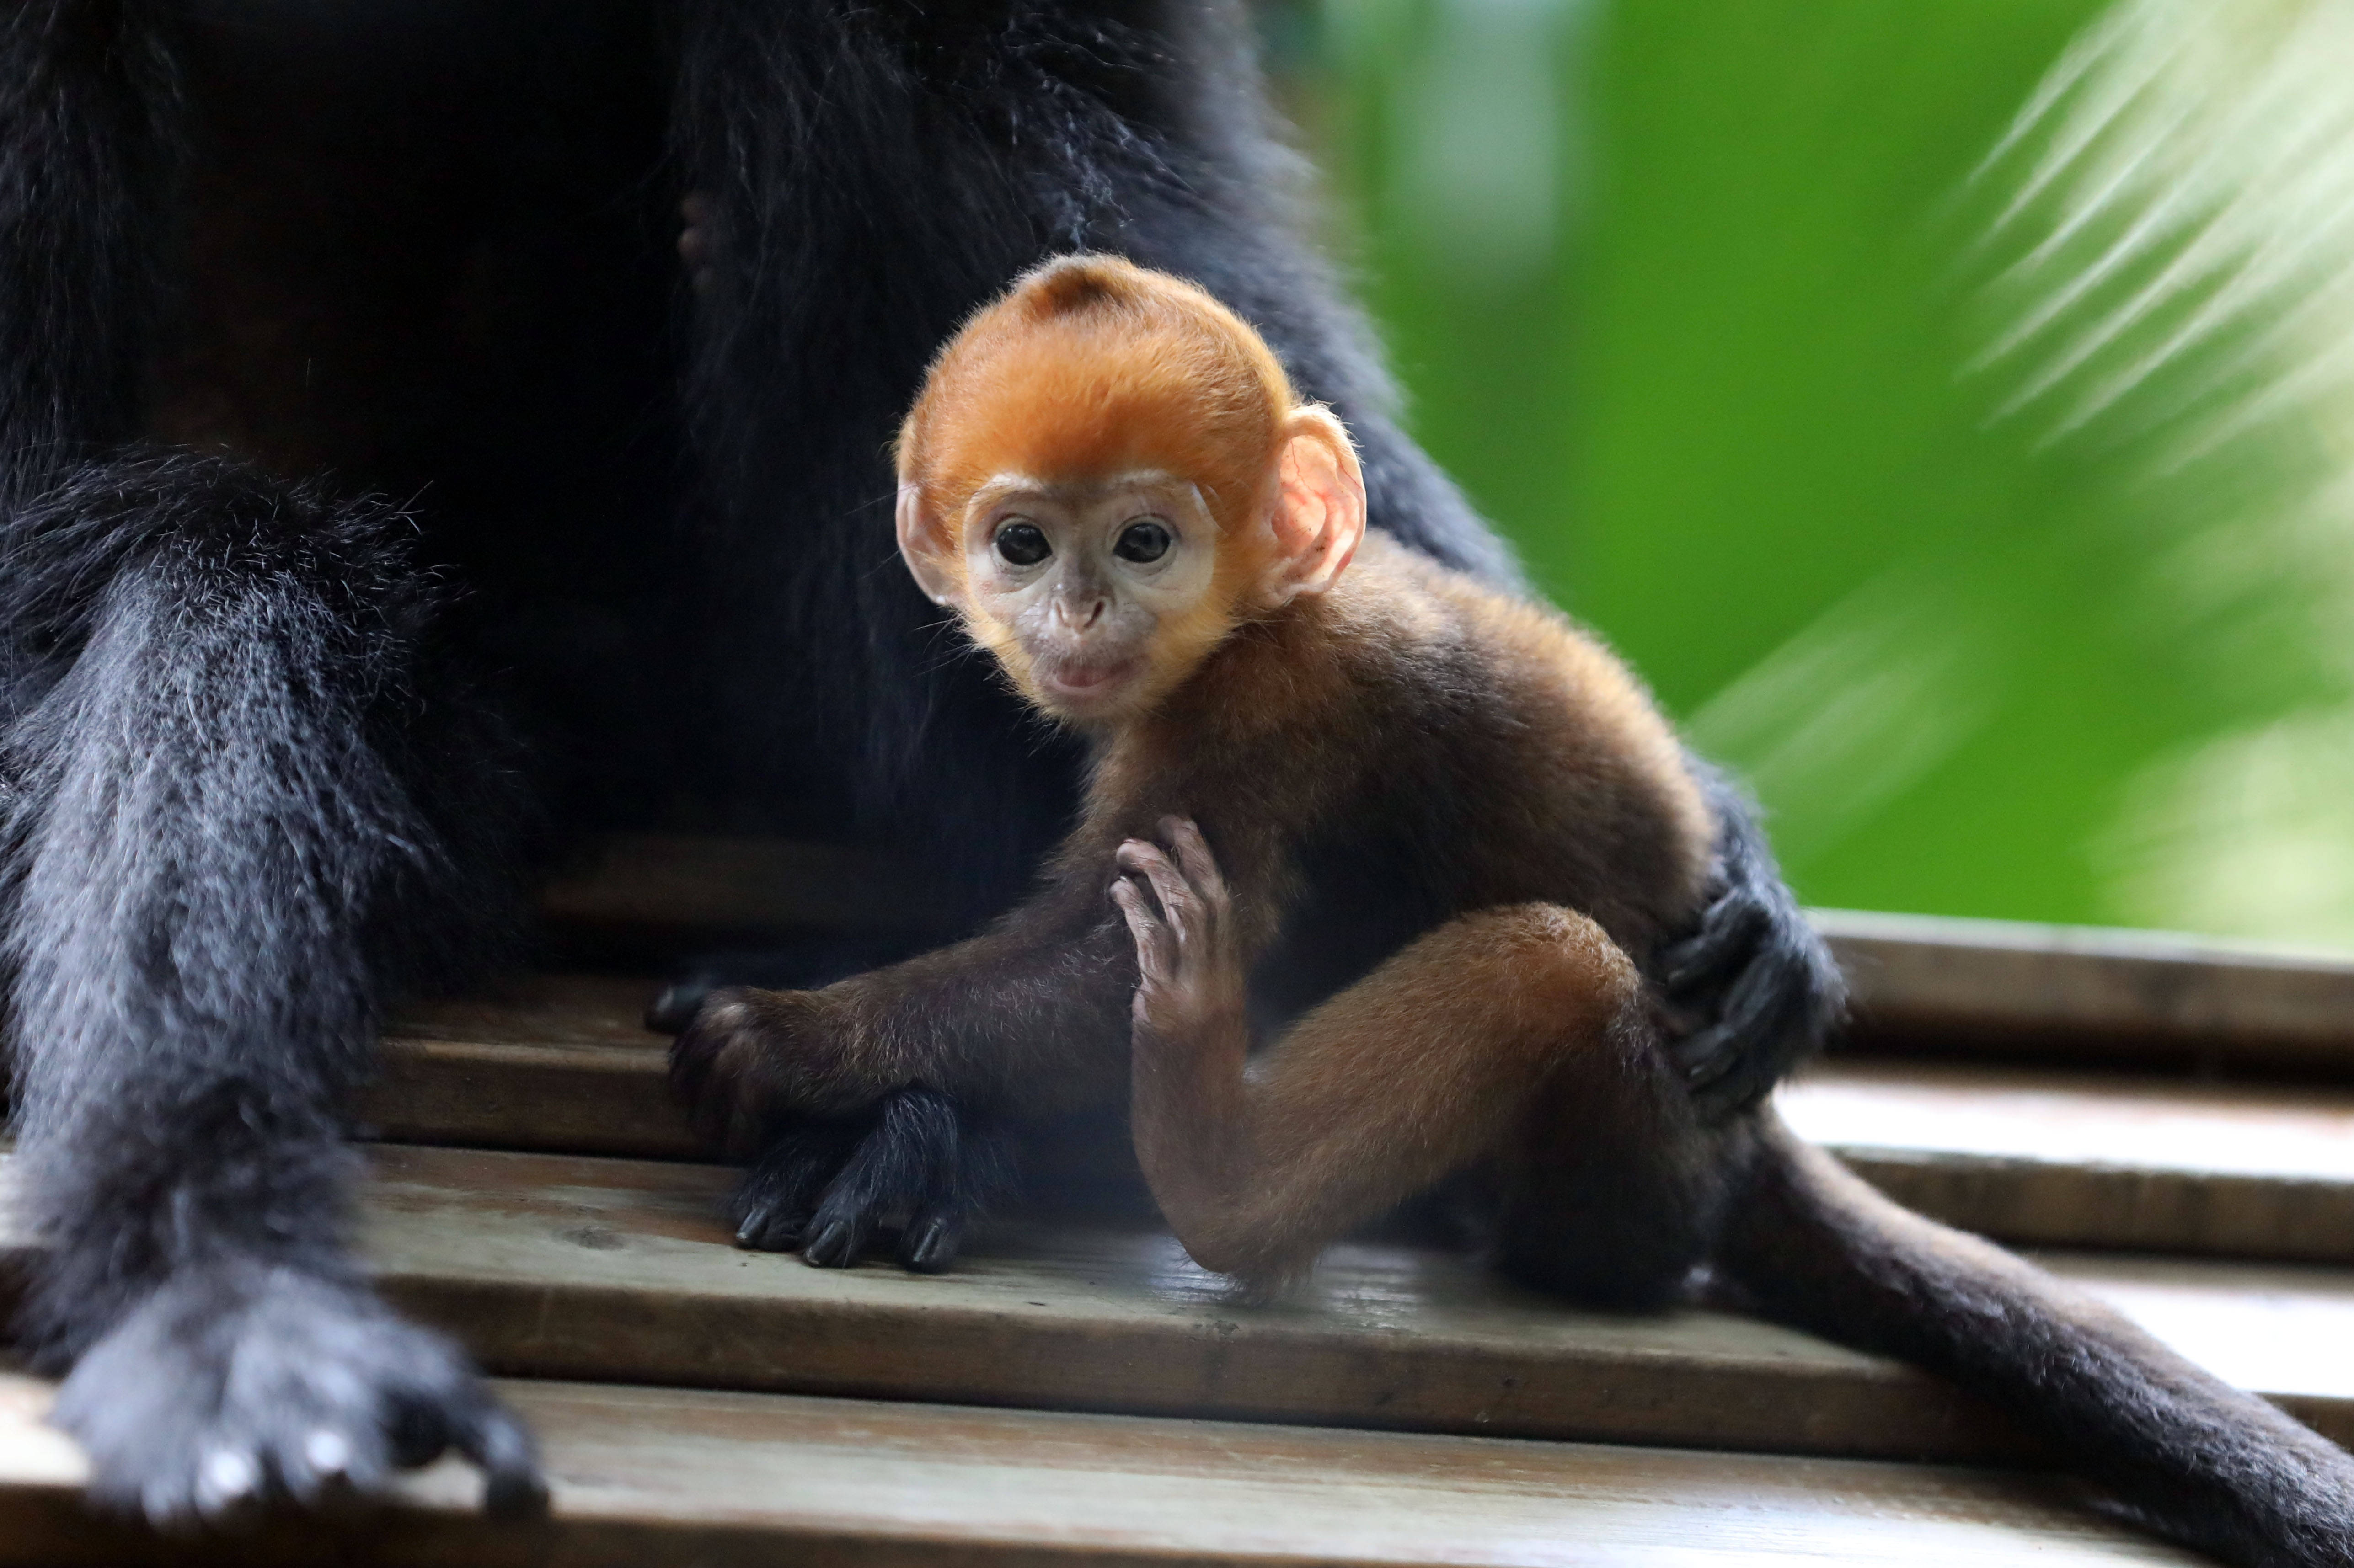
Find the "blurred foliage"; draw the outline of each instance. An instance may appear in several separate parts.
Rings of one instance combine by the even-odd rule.
[[[2331,198],[2354,212],[2354,168],[2309,172],[2354,79],[2341,53],[2342,90],[2311,59],[2338,43],[2345,0],[2130,1],[2110,15],[2084,0],[1284,0],[1263,9],[1274,76],[1335,189],[1335,234],[1409,391],[1411,428],[1518,544],[1536,582],[1621,649],[1704,750],[1741,768],[1766,803],[1787,872],[1809,902],[2050,920],[2142,923],[2318,942],[2354,937],[2354,549],[2326,499],[2348,456],[2310,345],[2339,321],[2308,307],[2330,260],[2354,262],[2354,240],[2306,233],[2305,272],[2266,261]],[[2251,104],[2280,119],[2305,95],[2307,141],[2252,132]],[[2278,185],[2266,212],[2240,195]]]

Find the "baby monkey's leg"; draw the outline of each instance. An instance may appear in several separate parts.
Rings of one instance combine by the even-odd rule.
[[[1553,905],[1520,905],[1461,916],[1422,938],[1302,1019],[1247,1070],[1245,964],[1228,938],[1227,897],[1208,848],[1189,822],[1165,824],[1166,849],[1132,840],[1119,852],[1125,875],[1113,890],[1137,941],[1141,977],[1133,1005],[1133,1126],[1139,1159],[1165,1215],[1191,1254],[1206,1267],[1266,1280],[1302,1266],[1336,1236],[1454,1171],[1490,1158],[1517,1187],[1548,1144],[1582,1136],[1553,1113],[1564,1105],[1598,1118],[1640,1107],[1616,1106],[1628,1054],[1647,1052],[1640,980],[1632,963],[1593,921]]]

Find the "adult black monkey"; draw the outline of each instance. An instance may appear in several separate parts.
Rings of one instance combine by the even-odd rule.
[[[344,1250],[345,1109],[387,996],[455,978],[529,842],[649,824],[890,838],[932,856],[976,917],[1013,896],[1072,800],[1069,758],[1040,747],[978,665],[944,661],[932,611],[894,566],[885,441],[931,351],[965,313],[1046,251],[1108,248],[1202,279],[1267,330],[1303,388],[1340,408],[1364,443],[1375,524],[1458,565],[1508,577],[1504,553],[1384,415],[1385,384],[1287,220],[1296,174],[1267,136],[1238,16],[1223,1],[513,0],[478,7],[281,0],[15,0],[0,16],[0,880],[22,1184],[50,1244],[27,1290],[27,1340],[66,1379],[58,1415],[90,1450],[98,1495],[162,1520],[359,1485],[453,1445],[485,1466],[494,1505],[538,1495],[532,1446],[451,1345],[391,1316]],[[1688,1043],[1697,1089],[1712,1107],[1752,1099],[1821,1033],[1838,987],[1742,810],[1727,811],[1723,897],[1674,962],[1697,1025]],[[879,1209],[914,1201],[937,1218],[928,1262],[951,1249],[969,1150],[953,1107],[915,1088],[856,1128],[789,1149],[851,1238]],[[684,188],[711,193],[712,276],[677,343],[668,215]]]

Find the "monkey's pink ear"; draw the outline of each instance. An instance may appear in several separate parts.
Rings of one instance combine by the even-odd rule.
[[[1268,588],[1275,603],[1328,590],[1348,566],[1363,539],[1366,526],[1366,501],[1360,464],[1345,430],[1336,417],[1319,406],[1294,410],[1287,421],[1287,434],[1278,460],[1279,494],[1271,522],[1279,558]]]
[[[905,482],[898,489],[896,512],[896,536],[902,557],[922,591],[938,604],[960,607],[963,574],[952,535],[924,503],[919,484]]]

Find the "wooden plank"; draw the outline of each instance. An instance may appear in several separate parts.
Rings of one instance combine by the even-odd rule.
[[[813,1270],[791,1256],[736,1251],[712,1213],[729,1174],[691,1165],[383,1149],[368,1210],[367,1242],[396,1297],[465,1335],[491,1366],[519,1373],[801,1393],[1661,1443],[1706,1442],[1785,1452],[1975,1456],[2015,1452],[2007,1431],[1976,1405],[1922,1375],[1758,1323],[1699,1312],[1662,1320],[1570,1314],[1455,1258],[1374,1246],[1340,1248],[1307,1293],[1285,1308],[1250,1308],[1161,1233],[1013,1223],[994,1227],[950,1276],[927,1279],[882,1263],[849,1271]]]
[[[665,1038],[644,1029],[642,1017],[662,985],[652,979],[575,975],[514,977],[480,996],[420,1003],[405,1010],[387,1029],[378,1079],[364,1097],[358,1114],[372,1135],[404,1141],[675,1158],[701,1153],[671,1100],[664,1074]]]
[[[1964,1049],[2073,1058],[2106,1057],[2152,1065],[2163,1061],[2250,1069],[2291,1069],[2342,1075],[2354,1070],[2354,956],[2158,933],[1840,910],[1817,910],[1810,916],[1829,938],[1851,985],[1857,1049]]]
[[[1801,1133],[1835,1149],[1898,1200],[1950,1223],[2019,1245],[2104,1246],[2230,1256],[2354,1263],[2354,1090],[2321,1086],[2230,1085],[2143,1076],[1843,1058],[1820,1064],[1783,1093],[1784,1112]],[[407,1141],[675,1158],[699,1153],[666,1094],[662,1040],[636,1022],[655,981],[541,979],[502,997],[422,1012],[387,1044],[386,1074],[365,1110],[384,1137]]]
[[[387,1041],[379,1079],[363,1097],[358,1112],[370,1133],[390,1140],[508,1149],[684,1158],[704,1153],[672,1099],[666,1079],[665,1054],[658,1048],[455,1043],[398,1038]]]
[[[2018,1245],[2112,1247],[2263,1258],[2354,1263],[2354,1090],[2323,1086],[2255,1086],[1850,1058],[1822,1064],[1780,1091],[1782,1114],[1801,1135],[1829,1147],[1897,1201],[1947,1222]]]
[[[365,1212],[365,1242],[392,1297],[464,1338],[493,1369],[515,1373],[768,1391],[1835,1455],[1972,1458],[2020,1453],[2015,1435],[1977,1404],[1924,1374],[1753,1320],[1702,1310],[1631,1317],[1572,1311],[1450,1255],[1362,1243],[1339,1247],[1298,1295],[1277,1306],[1247,1306],[1161,1234],[1060,1225],[1001,1224],[948,1277],[914,1277],[886,1264],[821,1272],[790,1256],[737,1252],[713,1213],[729,1173],[690,1164],[379,1147]],[[2341,1442],[2354,1436],[2354,1275],[2315,1269],[2142,1262],[2075,1255],[2054,1262],[2225,1377],[2271,1395]]]
[[[550,1520],[494,1527],[467,1516],[473,1479],[449,1464],[425,1473],[361,1530],[287,1518],[249,1535],[165,1538],[91,1520],[73,1496],[82,1470],[70,1444],[37,1424],[48,1390],[31,1379],[0,1376],[0,1564],[532,1564],[538,1568],[636,1568],[647,1563],[883,1567],[1067,1563],[1613,1565],[1644,1568],[1766,1562],[1955,1568],[2185,1563],[2200,1561],[2098,1518],[2062,1484],[2028,1475],[1943,1467],[1036,1413],[560,1383],[509,1383],[502,1391],[543,1436],[555,1498]]]
[[[527,973],[504,977],[474,995],[418,1002],[401,1010],[387,1033],[404,1039],[468,1044],[513,1044],[644,1047],[660,1044],[663,1038],[646,1030],[642,1018],[663,984],[652,977],[575,973]]]

